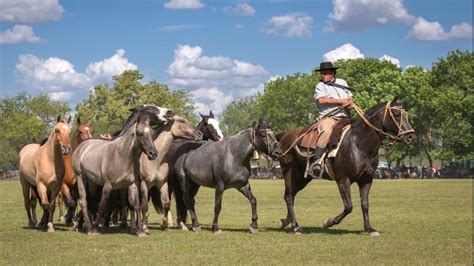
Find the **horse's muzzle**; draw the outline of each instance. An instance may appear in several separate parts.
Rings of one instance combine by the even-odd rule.
[[[144,153],[147,155],[147,156],[149,160],[153,160],[157,158],[158,154],[158,152],[156,151],[148,151]]]
[[[67,155],[71,152],[71,148],[72,149],[70,145],[61,145],[61,149],[62,155]]]
[[[270,154],[270,155],[272,158],[272,159],[276,160],[280,158],[282,154],[282,151],[280,145],[275,145],[272,150]]]
[[[401,137],[404,143],[409,144],[413,142],[416,137],[415,133],[411,132],[406,134],[405,134]]]

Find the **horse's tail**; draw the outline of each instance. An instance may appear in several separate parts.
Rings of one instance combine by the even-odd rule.
[[[278,142],[279,141],[280,142],[282,138],[287,132],[281,132],[277,134],[275,135],[277,136],[275,136]]]
[[[163,213],[164,211],[163,204],[161,200],[161,193],[159,189],[155,186],[153,186],[148,193],[149,193],[149,198],[151,198],[153,205],[155,209],[158,213]]]

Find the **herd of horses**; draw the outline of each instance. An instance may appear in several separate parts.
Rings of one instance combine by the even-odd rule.
[[[249,179],[251,173],[250,162],[255,151],[265,154],[275,160],[279,160],[285,182],[284,199],[287,205],[287,217],[281,220],[281,230],[290,224],[297,235],[304,232],[297,223],[294,207],[295,195],[312,180],[304,175],[308,158],[300,155],[296,150],[295,143],[304,132],[303,127],[275,135],[268,124],[261,119],[234,135],[224,139],[218,122],[211,111],[208,115],[201,115],[201,120],[196,127],[169,109],[153,105],[143,105],[132,110],[123,127],[109,139],[95,137],[91,122],[83,123],[77,118],[78,127],[72,139],[70,120],[63,120],[59,117],[49,137],[40,143],[27,144],[19,153],[20,177],[29,227],[54,232],[53,219],[58,194],[67,204],[66,224],[74,226],[92,236],[100,233],[99,225],[106,232],[112,217],[120,217],[121,226],[126,226],[130,209],[130,232],[139,236],[149,235],[148,222],[148,207],[150,198],[156,210],[164,214],[162,226],[175,225],[170,210],[170,200],[175,193],[177,227],[187,231],[187,213],[191,216],[191,230],[197,231],[201,230],[195,208],[195,196],[201,186],[215,188],[215,202],[212,232],[221,233],[218,222],[224,190],[234,187],[250,201],[252,211],[250,233],[258,232],[258,220],[256,199],[252,192]],[[324,221],[323,226],[327,228],[340,223],[342,219],[352,211],[351,184],[356,182],[359,187],[365,231],[372,236],[380,234],[370,225],[369,216],[368,196],[378,161],[378,152],[383,138],[387,137],[409,143],[414,139],[414,131],[409,124],[407,114],[399,100],[377,104],[351,123],[351,127],[340,142],[339,150],[334,158],[327,158],[326,163],[331,165],[334,173],[333,177],[339,189],[344,205],[342,213]],[[43,210],[43,214],[38,224],[35,209],[39,198]],[[324,178],[331,179],[328,174],[324,173]],[[77,202],[81,210],[76,213]]]

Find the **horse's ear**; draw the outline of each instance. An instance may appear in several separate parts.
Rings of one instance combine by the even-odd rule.
[[[92,125],[92,121],[89,119],[87,123],[87,125],[91,126]]]
[[[204,119],[204,115],[199,112],[200,117],[203,119]]]
[[[61,120],[61,115],[58,115],[57,120],[57,122],[60,122]]]
[[[77,119],[78,126],[79,125],[81,124],[80,116],[78,116]]]
[[[257,121],[254,121],[251,126],[251,127],[255,129],[256,128],[258,124]]]
[[[72,118],[72,116],[69,116],[68,120],[67,121],[68,125],[69,124]]]
[[[392,101],[391,102],[395,103],[400,100],[401,96],[400,98],[400,95],[396,95]]]
[[[211,109],[209,115],[211,118],[215,118],[213,113]]]

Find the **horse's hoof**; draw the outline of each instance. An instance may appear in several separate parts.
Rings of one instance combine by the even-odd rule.
[[[50,233],[54,232],[55,231],[52,223],[50,222],[48,222],[47,227],[47,232]]]
[[[58,219],[59,222],[64,222],[65,220],[64,216],[60,216]]]
[[[373,231],[368,234],[368,235],[372,237],[376,237],[380,236],[380,233],[377,231]]]
[[[197,232],[201,231],[201,226],[192,226],[192,231]]]
[[[258,232],[258,228],[254,228],[254,227],[250,225],[249,228],[250,232],[253,234],[259,233]]]
[[[289,225],[290,221],[289,223],[289,219],[281,219],[280,222],[281,220],[281,224],[280,229],[282,230]]]
[[[149,228],[144,226],[143,230],[146,234],[150,234],[150,232]]]
[[[326,218],[324,222],[323,223],[323,227],[326,229],[332,226],[333,222],[333,218]]]
[[[222,230],[220,229],[216,229],[218,230],[213,230],[213,233],[216,234],[221,234],[222,232]]]
[[[31,228],[36,228],[36,224],[34,223],[29,223],[28,227]]]
[[[147,233],[145,232],[141,232],[136,235],[141,238],[143,237],[147,237]]]
[[[168,221],[164,219],[163,218],[162,223],[160,227],[163,229],[170,227],[169,226]]]
[[[189,230],[186,225],[182,222],[179,223],[179,228],[183,231],[189,231]]]
[[[294,229],[294,233],[297,235],[301,235],[305,233],[303,229],[300,227],[298,227]]]

